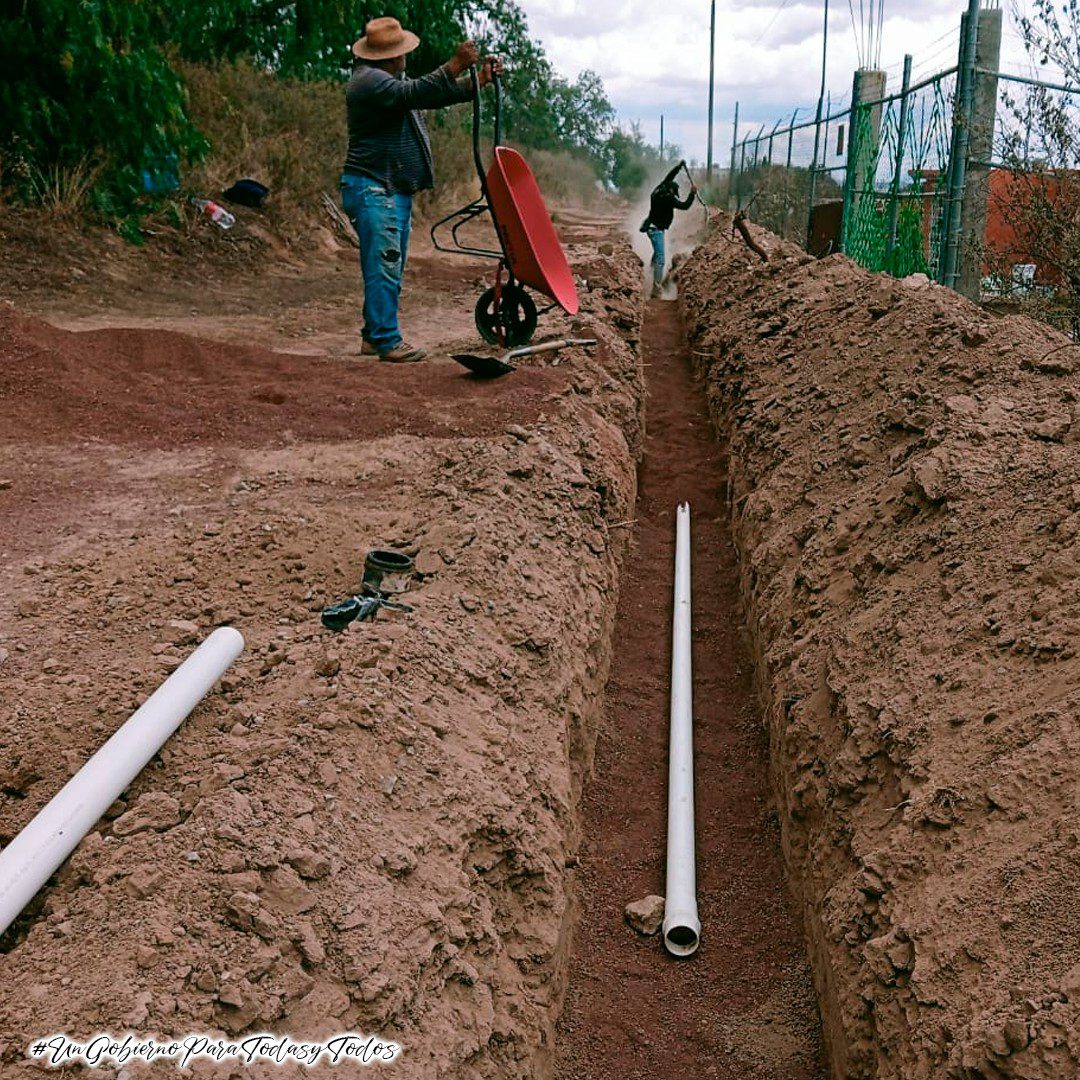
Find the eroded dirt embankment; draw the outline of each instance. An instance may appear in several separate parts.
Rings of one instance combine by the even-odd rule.
[[[405,1076],[542,1077],[565,978],[566,860],[575,849],[575,809],[609,659],[619,564],[634,500],[643,384],[635,342],[641,309],[638,263],[623,245],[606,257],[575,250],[584,306],[573,333],[601,339],[591,356],[578,349],[494,383],[478,384],[445,358],[412,368],[283,356],[142,330],[85,335],[60,332],[8,312],[0,325],[0,364],[9,386],[0,401],[0,689],[0,844],[15,834],[211,627],[236,624],[249,643],[237,664],[100,823],[4,940],[0,960],[0,1068],[7,1079],[38,1073],[23,1057],[30,1038],[59,1030],[81,1038],[103,1030],[153,1035],[274,1030],[302,1039],[348,1030],[382,1033],[405,1048],[395,1072]],[[412,614],[385,613],[334,638],[319,625],[319,609],[356,589],[367,549],[391,546],[417,555]],[[298,1070],[265,1067],[264,1074],[283,1080]],[[550,333],[572,329],[548,315]],[[196,1074],[233,1075],[203,1064]]]
[[[1080,458],[1079,349],[1053,350],[1065,340],[1025,319],[994,320],[955,294],[916,278],[901,282],[863,272],[841,256],[817,262],[761,232],[766,265],[725,232],[716,233],[680,275],[683,302],[717,426],[730,440],[730,498],[771,741],[786,858],[803,901],[834,1075],[886,1079],[1080,1076],[1080,656]]]

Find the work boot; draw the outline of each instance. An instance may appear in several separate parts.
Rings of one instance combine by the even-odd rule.
[[[408,363],[421,361],[427,356],[426,350],[401,341],[391,349],[379,354],[379,360],[395,363]]]

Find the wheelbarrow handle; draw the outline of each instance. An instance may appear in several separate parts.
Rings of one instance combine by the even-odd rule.
[[[474,161],[480,183],[483,196],[487,198],[487,190],[485,172],[480,150],[480,141],[481,112],[479,79],[476,65],[471,65],[469,71],[473,93],[472,109],[473,117],[473,151]]]
[[[471,65],[469,71],[473,94],[473,148],[474,160],[483,193],[487,196],[485,171],[480,151],[480,138],[481,116],[479,73],[476,65]],[[491,80],[494,91],[493,149],[501,145],[501,83],[499,77],[493,71]]]

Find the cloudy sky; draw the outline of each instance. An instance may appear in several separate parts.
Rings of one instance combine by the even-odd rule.
[[[540,39],[557,69],[569,78],[590,67],[601,75],[621,121],[639,121],[647,141],[658,144],[660,113],[665,115],[665,135],[680,145],[687,159],[706,159],[710,0],[629,0],[609,5],[590,0],[522,0],[533,35]],[[812,115],[819,90],[824,0],[717,0],[714,160],[723,164],[730,152],[734,103],[740,101],[740,134],[768,125],[801,106],[800,119]],[[904,53],[912,53],[916,78],[955,64],[963,0],[884,0],[880,65],[889,72],[888,90],[898,89]],[[852,72],[871,48],[860,12],[868,13],[870,0],[851,0],[854,17],[845,0],[830,0],[827,84],[835,99],[850,93]],[[1027,71],[1009,0],[1004,0],[1006,27],[1002,51],[1003,68]]]

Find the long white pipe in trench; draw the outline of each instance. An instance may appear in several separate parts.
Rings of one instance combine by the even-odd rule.
[[[0,935],[4,932],[120,794],[124,791],[241,652],[245,643],[239,631],[228,626],[216,629],[201,644],[0,853]]]
[[[684,503],[677,508],[670,714],[667,853],[664,920],[662,930],[665,947],[675,957],[691,956],[699,947],[700,923],[697,910],[693,764],[693,709],[691,651],[691,579],[690,506]]]

